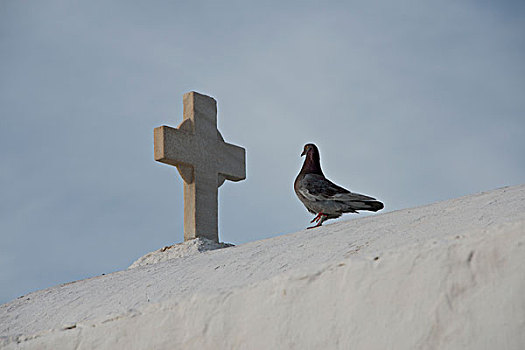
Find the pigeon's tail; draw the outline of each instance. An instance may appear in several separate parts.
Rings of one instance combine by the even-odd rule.
[[[372,200],[368,201],[352,201],[350,205],[351,209],[356,210],[364,210],[376,212],[384,208],[384,207],[383,203],[378,201]]]
[[[365,203],[369,206],[369,209],[365,209],[367,210],[376,212],[379,210],[383,209],[384,207],[383,203],[378,201],[370,201]]]

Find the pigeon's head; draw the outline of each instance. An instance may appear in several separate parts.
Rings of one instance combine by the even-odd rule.
[[[301,154],[301,156],[307,155],[308,158],[308,155],[314,156],[312,155],[317,155],[317,159],[318,158],[319,152],[315,144],[313,144],[309,143],[311,144],[306,144],[303,149],[303,151]]]
[[[306,173],[311,173],[323,175],[321,168],[320,161],[320,157],[318,149],[314,144],[310,143],[305,145],[301,156],[306,155],[305,160],[302,167],[301,172]]]

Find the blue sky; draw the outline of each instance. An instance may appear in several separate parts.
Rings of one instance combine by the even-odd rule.
[[[523,2],[454,1],[294,2],[201,1],[184,3],[175,1],[1,1],[0,6],[0,236],[0,303],[38,289],[123,269],[143,254],[183,240],[182,181],[174,168],[153,161],[153,128],[160,125],[178,125],[182,118],[182,94],[194,90],[217,98],[219,130],[227,141],[247,148],[247,181],[222,185],[220,192],[220,240],[237,244],[303,230],[311,217],[293,194],[292,183],[301,165],[300,153],[304,144],[312,141],[320,147],[323,170],[331,180],[353,191],[378,197],[390,211],[525,182],[525,22]]]

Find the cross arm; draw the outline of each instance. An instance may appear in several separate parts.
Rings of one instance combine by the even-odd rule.
[[[244,148],[231,144],[221,141],[218,152],[218,173],[228,180],[233,181],[240,181],[246,178],[246,153]]]
[[[157,161],[175,166],[182,165],[192,166],[194,161],[193,150],[192,134],[184,130],[177,129],[167,126],[161,126],[154,129],[154,159]]]

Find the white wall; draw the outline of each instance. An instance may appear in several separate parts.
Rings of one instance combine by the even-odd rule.
[[[525,220],[518,214],[499,221],[497,216],[487,222],[480,219],[493,208],[489,205],[477,208],[479,227],[471,217],[466,224],[458,223],[452,235],[443,233],[442,237],[396,247],[378,254],[353,254],[316,267],[306,263],[304,267],[213,293],[213,286],[171,297],[166,289],[166,297],[158,302],[137,304],[135,308],[114,315],[104,314],[94,318],[84,319],[78,314],[79,321],[65,327],[39,331],[30,335],[5,337],[0,343],[5,349],[58,349],[63,348],[96,349],[279,349],[283,348],[302,349],[338,348],[345,349],[524,349],[525,344]],[[498,203],[512,197],[513,205],[525,206],[522,186],[506,194],[498,190]],[[481,203],[491,203],[495,197],[477,195],[461,199],[462,204],[474,203],[482,198]],[[351,238],[354,224],[344,223],[336,226]],[[255,259],[237,264],[238,274],[247,273],[240,267],[260,262]],[[287,241],[288,254],[293,255],[297,241]],[[436,212],[436,207],[448,203],[443,202],[425,208],[426,213]],[[184,275],[184,271],[164,277],[173,279],[174,283]],[[397,225],[401,233],[410,231],[410,225]],[[141,267],[126,272],[138,277]],[[165,270],[178,260],[158,266]],[[67,295],[64,296],[63,308],[68,308]],[[128,294],[133,295],[137,289],[130,287]],[[273,244],[270,240],[261,242],[257,245]],[[391,215],[407,215],[402,211]],[[136,281],[137,285],[143,282],[143,278]]]

